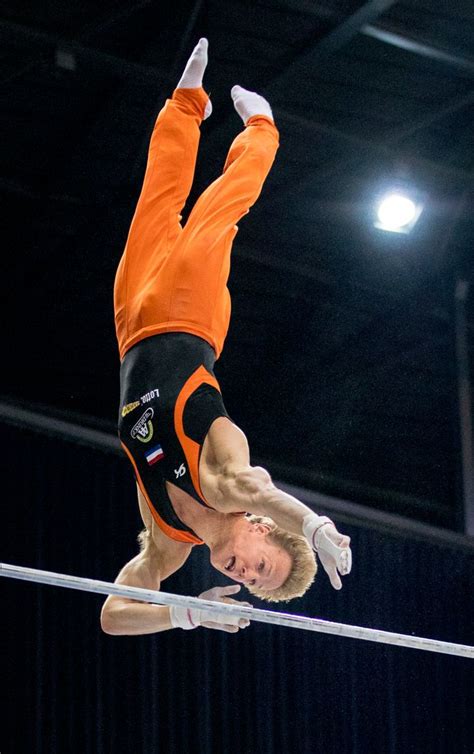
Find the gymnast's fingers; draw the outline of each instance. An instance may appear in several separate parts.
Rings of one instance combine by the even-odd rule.
[[[254,607],[251,603],[244,601],[235,600],[230,598],[226,598],[222,600],[221,601],[227,604],[234,604],[239,606],[248,607]]]
[[[227,624],[212,622],[207,622],[202,623],[201,625],[207,628],[215,630],[219,630],[224,631],[230,633],[237,633],[239,630],[239,626],[236,626]]]
[[[338,573],[335,565],[327,564],[323,564],[331,584],[334,589],[339,590],[342,588],[342,583]]]
[[[241,584],[234,584],[221,587],[215,587],[216,595],[217,593],[219,600],[229,595],[238,593],[241,588]]]

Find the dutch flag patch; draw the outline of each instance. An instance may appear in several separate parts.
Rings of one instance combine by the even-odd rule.
[[[161,445],[156,445],[149,450],[145,455],[147,461],[150,466],[154,464],[160,460],[164,457],[164,453],[162,449]]]

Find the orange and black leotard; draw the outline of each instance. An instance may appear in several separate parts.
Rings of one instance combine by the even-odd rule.
[[[197,504],[207,505],[199,483],[199,462],[204,440],[213,421],[220,416],[228,416],[214,372],[215,352],[209,343],[199,337],[183,332],[159,334],[142,340],[127,352],[121,364],[121,393],[119,423],[120,440],[134,468],[138,484],[147,502],[155,522],[171,539],[196,544],[203,544],[194,532],[178,519],[167,492],[166,481],[171,482],[194,498]]]

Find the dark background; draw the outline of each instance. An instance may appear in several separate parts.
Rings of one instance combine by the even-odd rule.
[[[2,586],[2,655],[3,718],[1,754],[258,754],[472,754],[474,739],[474,673],[470,659],[255,623],[235,636],[204,629],[188,632],[177,630],[144,637],[111,637],[99,630],[100,596],[7,580]],[[5,561],[111,581],[123,563],[136,552],[135,535],[140,522],[127,462],[121,456],[16,428],[0,426],[2,478],[7,499],[16,501],[5,509],[4,524],[10,540],[3,547]],[[474,548],[459,541],[448,544],[385,526],[364,525],[341,515],[335,522],[350,534],[357,560],[340,593],[333,590],[323,572],[304,598],[279,607],[283,610],[348,623],[472,645],[474,570]],[[185,567],[165,582],[164,590],[193,595],[225,579],[210,568],[205,548],[196,547]]]
[[[148,141],[157,112],[175,85],[198,37],[209,37],[210,60],[205,79],[215,112],[204,124],[195,182],[183,219],[204,187],[220,174],[229,145],[242,126],[229,97],[235,83],[263,93],[272,104],[282,144],[259,201],[239,226],[230,281],[234,312],[224,354],[215,367],[228,412],[248,435],[253,462],[265,465],[276,479],[344,500],[335,519],[353,538],[356,568],[340,594],[324,580],[288,610],[345,622],[472,644],[473,539],[441,532],[464,531],[454,306],[456,280],[473,284],[474,8],[470,0],[357,0],[250,0],[151,2],[92,0],[33,3],[0,1],[0,164],[2,312],[1,425],[4,561],[109,580],[135,551],[139,522],[131,474],[124,459],[86,443],[81,427],[114,435],[118,401],[118,359],[113,325],[112,284],[143,177]],[[301,754],[473,754],[473,675],[469,660],[257,625],[233,638],[199,630],[137,639],[106,637],[98,631],[99,598],[13,582],[2,585],[4,723],[0,740],[1,754],[44,752],[136,753]],[[426,208],[411,235],[384,234],[372,226],[373,198],[396,179],[411,184],[426,197]],[[188,567],[165,585],[168,590],[197,595],[212,580],[204,553],[196,551]],[[27,428],[19,409],[34,417],[66,420],[76,442]],[[469,288],[466,305],[468,349],[472,354],[474,309]],[[438,527],[439,535],[409,527],[406,520]],[[401,516],[382,526],[374,522],[380,511]],[[349,503],[365,505],[365,518],[354,515]]]
[[[459,452],[453,310],[455,278],[473,280],[472,245],[474,6],[466,0],[399,2],[393,0],[308,2],[304,0],[200,2],[65,2],[2,2],[0,28],[2,97],[0,142],[4,316],[1,391],[7,397],[115,423],[118,399],[118,364],[112,314],[112,284],[143,177],[149,135],[158,110],[172,90],[197,39],[203,34],[210,40],[210,61],[204,81],[213,98],[214,114],[205,122],[194,188],[184,218],[203,188],[220,174],[229,145],[242,126],[229,97],[235,82],[264,93],[272,104],[281,135],[281,148],[259,201],[239,226],[230,281],[234,313],[228,339],[217,369],[229,413],[248,435],[253,456],[288,480],[450,528],[461,527],[458,490]],[[371,214],[376,193],[401,176],[427,196],[426,210],[410,236],[386,234],[372,227]],[[469,322],[474,314],[468,297]]]

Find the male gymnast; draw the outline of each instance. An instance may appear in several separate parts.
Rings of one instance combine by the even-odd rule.
[[[216,601],[231,602],[243,583],[251,593],[272,603],[301,596],[311,584],[317,571],[315,551],[336,590],[342,587],[340,576],[351,572],[350,538],[339,533],[329,518],[317,515],[298,500],[275,487],[267,470],[250,465],[248,441],[226,412],[213,367],[222,350],[230,320],[230,298],[227,286],[232,243],[240,220],[257,200],[278,148],[279,136],[267,100],[237,85],[230,90],[234,105],[245,126],[230,148],[222,175],[202,193],[183,228],[180,214],[192,186],[202,120],[211,115],[212,105],[201,84],[207,63],[208,41],[200,39],[171,98],[160,112],[152,134],[144,182],[116,278],[114,293],[115,321],[121,361],[120,440],[135,472],[140,512],[145,527],[139,536],[141,550],[119,573],[116,582],[149,589],[159,589],[161,582],[184,565],[194,545],[208,545],[212,566],[240,584],[214,588],[199,596]],[[101,612],[101,626],[106,633],[133,635],[153,633],[177,627],[187,630],[201,625],[234,633],[250,622],[223,614],[148,604],[109,595]]]

